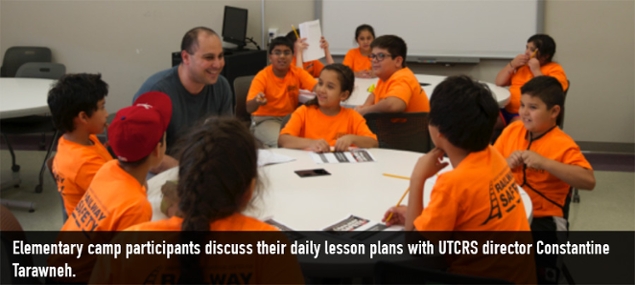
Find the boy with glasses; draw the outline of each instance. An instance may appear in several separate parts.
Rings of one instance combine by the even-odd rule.
[[[371,43],[371,52],[370,57],[374,74],[379,78],[379,80],[374,90],[368,97],[364,104],[355,108],[360,114],[364,115],[368,113],[386,113],[409,112],[429,112],[430,108],[428,98],[414,74],[406,65],[407,45],[400,37],[392,35],[385,35],[377,38]]]
[[[292,65],[293,55],[293,43],[284,36],[273,39],[269,47],[269,59],[271,64],[257,74],[251,84],[246,101],[246,111],[252,114],[252,130],[256,138],[269,147],[276,147],[283,119],[293,112],[299,104],[299,89],[313,90],[317,82],[315,78],[303,69]]]

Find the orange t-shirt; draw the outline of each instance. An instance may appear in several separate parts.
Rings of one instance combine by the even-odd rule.
[[[360,48],[353,48],[348,51],[345,56],[342,63],[347,66],[351,68],[353,72],[357,72],[365,70],[372,70],[372,64],[370,58],[361,54]]]
[[[64,206],[66,211],[69,216],[88,188],[93,178],[102,165],[113,159],[110,154],[95,135],[90,135],[89,139],[93,142],[93,146],[87,146],[75,143],[64,138],[63,136],[59,138],[57,153],[53,162],[52,169],[57,183],[58,189],[64,201]]]
[[[520,106],[521,88],[527,82],[534,78],[534,77],[529,67],[526,65],[517,69],[516,73],[512,77],[509,89],[510,93],[510,102],[504,107],[508,112],[513,114],[517,114]],[[545,75],[555,77],[560,83],[565,91],[568,89],[568,80],[562,66],[554,62],[550,62],[540,67],[541,72]]]
[[[495,232],[506,231],[523,231],[518,236],[507,234],[500,234],[497,238],[504,238],[507,243],[514,243],[515,238],[528,239],[526,243],[531,243],[530,229],[524,206],[513,175],[502,155],[495,150],[491,145],[484,150],[471,153],[460,162],[452,171],[439,175],[431,194],[429,204],[414,221],[414,226],[422,235],[427,237],[425,231],[443,231],[450,235],[455,231],[491,231]],[[462,274],[503,279],[517,283],[536,283],[533,256],[529,255],[516,256],[494,255],[475,255],[464,254],[447,256],[450,272]],[[470,238],[470,233],[464,235]],[[477,252],[482,252],[480,246]]]
[[[509,157],[516,150],[531,150],[546,158],[565,164],[579,166],[588,169],[593,169],[581,152],[579,147],[574,140],[556,126],[542,136],[530,142],[528,132],[525,128],[522,121],[516,121],[505,128],[493,146],[505,157]],[[545,170],[539,170],[520,166],[512,169],[517,181],[530,196],[533,204],[533,216],[537,218],[552,216],[563,217],[563,212],[561,208],[538,194],[536,190],[559,205],[564,206],[571,186]]]
[[[316,78],[319,77],[319,76],[321,72],[324,67],[324,64],[318,60],[312,60],[314,61],[303,62],[303,69],[309,73],[311,75]],[[292,66],[296,66],[296,58],[294,57],[292,62],[291,64]]]
[[[111,160],[102,166],[93,179],[87,191],[63,226],[58,239],[67,243],[71,240],[75,243],[94,243],[109,242],[103,239],[105,234],[96,232],[111,231],[120,231],[137,224],[150,221],[152,217],[152,208],[147,198],[146,188],[133,177],[121,168],[117,160]],[[80,260],[71,255],[54,255],[49,258],[49,264],[57,266],[67,263],[73,268],[73,273],[77,275],[72,281],[83,283],[88,281],[96,259],[94,255],[83,255]],[[66,283],[71,281],[59,279]],[[84,233],[78,236],[77,232]],[[80,236],[82,240],[77,240]]]
[[[267,104],[261,106],[251,114],[257,116],[276,116],[280,117],[288,115],[294,111],[298,105],[299,101],[299,89],[312,90],[317,82],[309,73],[302,69],[295,66],[291,66],[285,77],[281,78],[276,77],[273,71],[273,67],[270,65],[258,73],[253,80],[247,96],[247,101],[252,100],[261,92],[264,93],[267,100]]]
[[[415,75],[410,69],[406,67],[399,70],[390,76],[390,77],[387,81],[379,80],[373,92],[374,94],[374,104],[388,97],[396,97],[404,101],[407,106],[404,112],[429,112],[430,110],[429,100],[425,92],[421,87]]]
[[[205,248],[201,244],[200,251],[202,257],[200,263],[206,283],[239,284],[300,284],[304,282],[300,267],[296,257],[290,254],[289,246],[286,247],[285,254],[277,255],[258,254],[256,243],[262,239],[268,244],[275,244],[278,239],[282,243],[287,241],[286,237],[274,227],[251,217],[237,213],[210,224],[211,232],[229,231],[234,232],[252,231],[255,233],[233,233],[227,234],[217,233],[213,237],[217,244],[252,244],[252,253],[243,255],[223,255],[205,254]],[[122,258],[114,259],[109,256],[100,257],[89,283],[122,284],[147,284],[168,283],[177,284],[181,274],[179,258],[175,256],[168,259],[150,255],[135,255],[128,259]],[[183,218],[173,217],[169,219],[141,224],[132,227],[113,239],[113,243],[126,244],[146,244],[147,240],[154,239],[158,242],[165,239],[167,243],[178,244]],[[175,234],[163,233],[158,237],[154,232],[173,232]]]
[[[372,133],[368,127],[364,118],[357,112],[352,109],[342,107],[337,115],[333,116],[327,116],[320,111],[318,106],[307,106],[303,105],[294,112],[285,127],[281,130],[280,134],[288,134],[293,136],[311,139],[325,139],[332,147],[339,137],[349,134],[370,137],[377,140],[376,135]]]

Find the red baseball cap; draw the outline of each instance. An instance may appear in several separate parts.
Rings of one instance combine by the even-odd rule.
[[[161,140],[167,128],[171,118],[172,112],[172,105],[170,97],[164,93],[156,91],[151,91],[140,95],[132,106],[124,108],[118,111],[114,119],[108,128],[108,136],[109,144],[119,160],[129,162],[135,162],[149,155]]]

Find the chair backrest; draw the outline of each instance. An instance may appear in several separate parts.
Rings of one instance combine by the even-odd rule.
[[[251,121],[251,115],[247,112],[246,107],[246,101],[249,89],[252,81],[255,76],[242,76],[236,78],[233,83],[234,87],[235,99],[236,104],[235,109],[235,114],[237,118],[243,121],[250,123]]]
[[[37,78],[58,79],[62,77],[66,72],[65,65],[59,63],[41,62],[28,62],[19,67],[14,77],[33,78]]]
[[[384,261],[380,261],[374,266],[375,280],[375,284],[514,284],[504,280],[454,274],[426,268],[422,266],[409,265],[405,264],[398,264]]]
[[[412,151],[425,153],[431,150],[432,145],[428,128],[428,113],[419,112],[415,113],[373,113],[364,115],[366,122],[371,131],[377,135],[380,148],[385,148]]]
[[[62,213],[63,223],[65,223],[68,218],[68,216],[61,193],[60,194],[57,190],[57,181],[52,169],[55,156],[55,154],[52,154],[46,161],[46,166],[54,182],[56,189],[56,191],[60,199]]]
[[[559,129],[563,129],[564,120],[564,116],[565,106],[567,94],[571,87],[570,82],[568,79],[568,87],[565,91],[564,89],[564,99],[563,106],[562,106],[560,114],[558,115],[556,123],[561,128]]]
[[[24,63],[33,62],[51,62],[51,50],[46,47],[10,47],[5,53],[3,60],[2,66],[0,69],[0,77],[15,77],[17,71]]]

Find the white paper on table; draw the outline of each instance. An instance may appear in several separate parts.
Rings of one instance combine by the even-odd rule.
[[[319,164],[328,163],[347,163],[370,162],[374,162],[375,160],[371,153],[364,149],[354,149],[344,152],[339,152],[317,153],[313,152],[309,153],[311,157],[315,162]]]
[[[303,52],[303,61],[306,62],[319,59],[325,57],[325,52],[320,46],[320,41],[322,36],[320,24],[319,20],[312,21],[306,22],[299,24],[299,27],[301,38],[306,38],[306,42],[309,46]]]
[[[399,227],[394,228],[392,227],[388,227],[384,224],[357,216],[351,214],[343,219],[334,224],[323,229],[325,231],[333,236],[351,241],[363,242],[374,241],[374,239],[370,239],[378,232],[383,231],[400,231]],[[390,236],[383,235],[382,238],[389,238]]]
[[[310,100],[315,98],[316,94],[316,93],[306,90],[302,89],[299,92],[299,102],[304,104],[305,103]]]
[[[296,159],[285,155],[277,154],[269,150],[259,149],[258,152],[258,166],[260,167],[271,164],[284,163],[288,162],[293,161]]]

